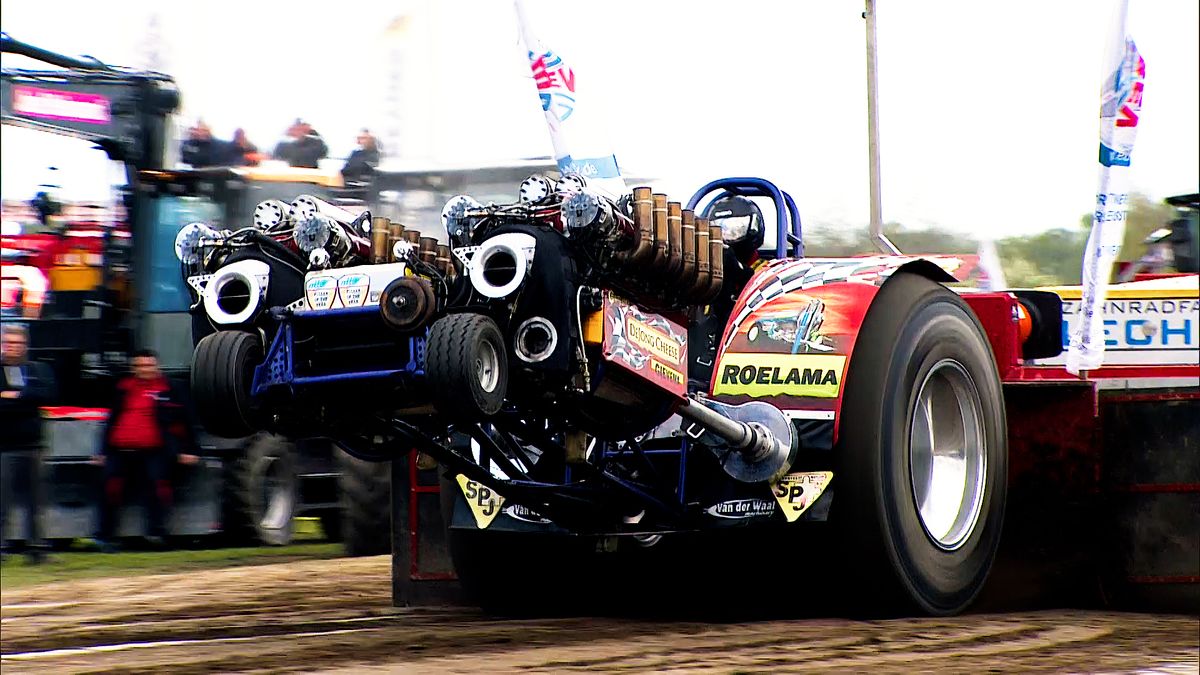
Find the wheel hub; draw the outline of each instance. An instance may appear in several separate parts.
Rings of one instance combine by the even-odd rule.
[[[962,546],[976,527],[982,508],[986,470],[986,443],[984,438],[980,396],[973,380],[961,364],[952,359],[944,359],[934,364],[919,386],[909,431],[909,466],[913,493],[920,521],[928,537],[943,550],[954,550]]]
[[[284,468],[281,461],[277,458],[271,457],[264,460],[266,464],[263,474],[263,515],[260,521],[260,527],[269,530],[282,530],[291,518],[294,510],[293,498],[287,487],[287,479],[283,474]]]
[[[480,350],[475,360],[475,370],[481,389],[489,393],[495,390],[499,380],[499,358],[493,345],[485,341],[480,344]]]

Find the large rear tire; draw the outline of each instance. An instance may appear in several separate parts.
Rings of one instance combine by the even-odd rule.
[[[254,367],[261,361],[263,353],[260,339],[251,333],[231,330],[216,332],[201,339],[194,351],[191,370],[191,390],[199,420],[210,433],[227,438],[238,438],[247,436],[255,432],[255,413],[250,396]]]
[[[391,553],[391,462],[370,462],[355,458],[339,448],[335,451],[340,472],[339,481],[342,507],[340,533],[346,554],[350,556],[369,556]]]
[[[226,474],[225,497],[223,508],[224,531],[227,539],[238,545],[288,545],[292,540],[299,493],[296,454],[296,446],[279,436],[259,433],[249,442],[243,452],[229,463]]]
[[[989,573],[999,543],[1005,504],[1007,476],[1007,436],[1003,396],[995,361],[981,324],[961,298],[942,285],[917,275],[901,273],[886,282],[872,304],[860,332],[844,386],[833,513],[846,552],[847,588],[867,609],[949,615],[964,611],[977,596]]]
[[[456,479],[443,475],[440,484],[442,518],[446,528],[446,539],[454,569],[467,599],[475,603],[486,613],[499,616],[528,617],[564,614],[585,611],[593,601],[586,594],[591,590],[585,580],[596,581],[593,571],[596,555],[595,538],[547,534],[502,532],[452,527],[455,505],[462,493]]]
[[[476,314],[455,314],[440,318],[431,326],[427,351],[426,375],[436,407],[443,415],[467,419],[475,419],[494,414],[500,410],[506,394],[508,381],[508,364],[504,338],[495,322],[489,317]]]

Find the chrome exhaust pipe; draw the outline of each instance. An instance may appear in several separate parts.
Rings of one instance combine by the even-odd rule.
[[[495,236],[485,241],[473,255],[466,269],[475,290],[486,297],[496,299],[508,296],[519,288],[529,273],[536,246],[536,240],[528,234],[513,232]]]
[[[682,242],[682,205],[678,202],[669,202],[667,215],[668,229],[668,250],[666,271],[669,278],[677,278],[683,267]]]
[[[653,202],[651,187],[638,187],[633,190],[634,221],[637,232],[637,244],[629,260],[630,264],[640,269],[647,267],[653,258],[654,248]]]
[[[259,309],[269,284],[270,267],[262,261],[248,259],[235,262],[221,268],[209,278],[202,293],[202,300],[209,318],[215,323],[223,325],[234,325],[244,323],[252,319]]]
[[[709,231],[709,245],[710,249],[709,260],[711,275],[710,284],[703,297],[706,301],[711,300],[717,296],[721,290],[723,284],[724,274],[723,266],[724,254],[723,231],[719,225],[714,225],[710,223],[708,227]]]
[[[537,316],[528,319],[521,323],[514,334],[514,351],[519,359],[527,363],[538,363],[550,357],[553,353],[557,345],[558,337],[556,329],[550,321],[544,317]]]
[[[685,296],[695,282],[697,271],[696,242],[695,213],[691,210],[684,209],[681,213],[681,231],[682,269],[676,287],[676,292],[681,296]]]
[[[704,218],[697,218],[695,222],[697,270],[697,274],[687,295],[692,302],[702,302],[707,296],[707,291],[711,283],[712,277],[710,258],[711,250],[710,244],[709,221]]]
[[[667,263],[669,252],[669,235],[667,195],[655,193],[652,197],[653,206],[654,248],[653,266],[650,271],[652,276],[663,275]]]

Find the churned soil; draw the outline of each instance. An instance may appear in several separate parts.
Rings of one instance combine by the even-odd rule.
[[[973,614],[950,619],[911,618],[874,621],[823,619],[713,622],[581,617],[528,620],[496,619],[468,609],[394,609],[390,602],[390,560],[382,557],[307,561],[137,577],[70,581],[6,591],[0,604],[0,669],[6,674],[24,672],[227,672],[231,671],[528,672],[772,672],[783,671],[904,672],[1197,672],[1200,668],[1200,618],[1195,616],[1072,611]]]

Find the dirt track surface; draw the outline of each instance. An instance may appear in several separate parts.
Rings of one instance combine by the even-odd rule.
[[[1069,612],[973,615],[951,619],[910,619],[866,622],[837,619],[727,623],[672,622],[584,618],[537,620],[498,620],[465,610],[397,610],[390,607],[389,560],[384,557],[299,562],[182,574],[80,581],[5,592],[0,610],[0,669],[5,673],[61,671],[188,672],[348,670],[388,672],[761,672],[789,671],[900,672],[1199,672],[1200,620],[1194,616]]]

